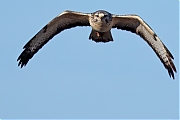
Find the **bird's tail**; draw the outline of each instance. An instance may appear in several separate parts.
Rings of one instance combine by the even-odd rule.
[[[113,41],[112,34],[111,36],[111,31],[105,32],[98,32],[94,30],[92,30],[90,34],[89,39],[91,39],[96,42],[106,42]]]

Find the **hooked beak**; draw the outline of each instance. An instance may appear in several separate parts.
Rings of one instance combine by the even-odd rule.
[[[100,13],[99,16],[101,19],[105,16],[104,15],[103,13]]]

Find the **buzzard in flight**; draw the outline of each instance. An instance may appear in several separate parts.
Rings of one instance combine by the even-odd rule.
[[[111,29],[114,28],[129,31],[138,35],[144,39],[154,51],[161,61],[168,72],[170,77],[174,78],[174,72],[176,72],[176,68],[172,60],[173,56],[167,48],[156,34],[150,27],[142,18],[137,15],[115,15],[103,10],[99,10],[93,13],[84,13],[72,11],[65,11],[56,17],[52,20],[46,25],[24,46],[24,50],[20,55],[17,60],[18,62],[19,60],[18,66],[22,67],[26,65],[28,62],[34,55],[40,49],[51,39],[56,35],[62,31],[68,29],[78,26],[91,26],[92,28],[89,38],[96,42],[106,42],[113,41],[113,38],[111,34]]]

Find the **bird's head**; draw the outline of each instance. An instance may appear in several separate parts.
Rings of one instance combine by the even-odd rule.
[[[110,23],[108,22],[112,21],[112,14],[111,14],[108,12],[103,10],[99,10],[93,13],[93,19],[97,22],[103,22]]]

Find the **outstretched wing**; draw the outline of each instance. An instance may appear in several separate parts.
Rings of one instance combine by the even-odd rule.
[[[30,60],[37,51],[41,48],[51,39],[57,34],[66,29],[67,29],[78,26],[90,26],[89,21],[89,16],[90,14],[83,13],[71,11],[65,11],[59,15],[52,20],[46,25],[23,47],[24,50],[20,55],[17,60],[18,62],[19,60],[18,66],[21,66],[21,68],[27,64],[29,60],[29,58]]]
[[[150,27],[148,24],[143,21],[143,19],[136,15],[113,15],[113,28],[115,28],[130,31],[137,34],[138,35],[144,39],[150,46],[154,51],[161,61],[166,69],[167,69],[170,77],[172,76],[173,80],[174,78],[174,72],[176,72],[176,69],[174,64],[172,60],[173,59],[174,59],[171,53],[170,52],[160,39]]]

